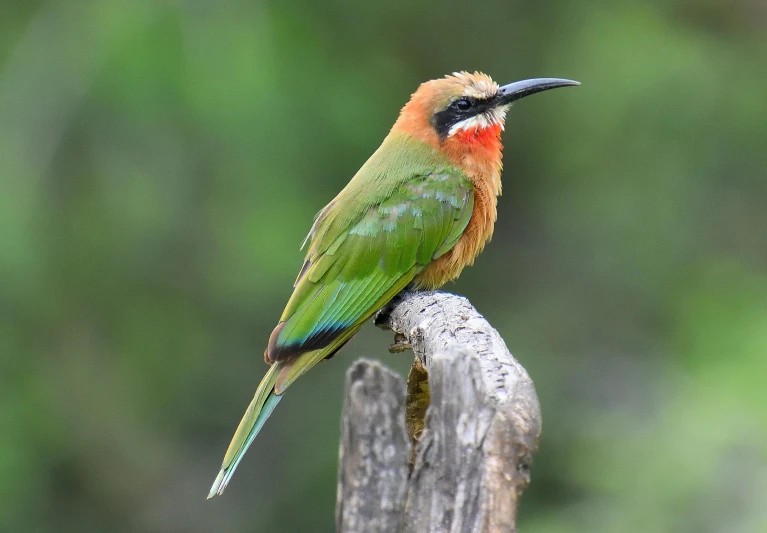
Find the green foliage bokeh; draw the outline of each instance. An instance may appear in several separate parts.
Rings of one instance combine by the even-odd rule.
[[[758,2],[725,0],[649,2],[354,2],[348,1],[226,2],[89,0],[81,2],[3,2],[0,28],[0,531],[306,531],[333,532],[337,447],[344,371],[359,354],[377,358],[405,373],[409,358],[386,353],[389,336],[369,326],[333,360],[320,366],[291,390],[248,454],[224,497],[203,501],[232,433],[264,370],[261,352],[288,296],[302,257],[298,248],[313,219],[378,145],[418,83],[455,70],[484,70],[500,82],[540,76],[570,77],[584,85],[522,100],[510,113],[506,134],[504,185],[495,237],[478,262],[445,290],[465,294],[494,325],[535,380],[543,408],[544,432],[520,515],[522,530],[541,532],[767,532],[767,67],[767,13]]]

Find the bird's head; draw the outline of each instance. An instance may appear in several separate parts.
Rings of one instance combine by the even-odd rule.
[[[395,128],[407,132],[431,143],[444,144],[480,145],[497,144],[500,150],[499,137],[504,127],[506,113],[514,101],[529,95],[559,87],[579,85],[576,81],[552,78],[529,79],[500,86],[484,73],[457,72],[447,76],[421,84],[401,112]]]

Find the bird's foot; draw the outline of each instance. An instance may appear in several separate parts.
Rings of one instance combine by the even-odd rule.
[[[411,349],[412,347],[407,337],[403,334],[399,333],[395,333],[395,341],[388,349],[390,353],[400,353]]]
[[[391,302],[386,305],[380,309],[374,314],[373,319],[374,325],[382,329],[389,329],[389,324],[390,314],[393,308],[392,302]]]
[[[391,329],[389,323],[390,315],[393,310],[401,301],[405,292],[412,292],[406,289],[394,297],[391,301],[386,304],[373,315],[373,320],[375,325],[383,329]]]

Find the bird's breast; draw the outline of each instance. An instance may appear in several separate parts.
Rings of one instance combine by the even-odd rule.
[[[414,280],[416,286],[420,288],[435,289],[458,277],[465,267],[472,264],[492,236],[497,215],[497,198],[501,192],[501,155],[500,144],[496,150],[489,150],[482,145],[475,150],[465,150],[460,154],[453,155],[460,160],[460,166],[471,180],[474,186],[474,205],[472,215],[466,228],[454,247],[428,265]]]

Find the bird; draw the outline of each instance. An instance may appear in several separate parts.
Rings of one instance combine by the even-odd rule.
[[[484,73],[460,71],[421,84],[403,108],[386,138],[337,196],[319,211],[303,244],[307,252],[284,311],[269,338],[264,357],[269,366],[232,439],[207,498],[222,494],[250,445],[288,388],[303,374],[341,349],[372,315],[405,289],[435,289],[458,277],[464,267],[471,265],[492,236],[497,214],[497,198],[501,192],[502,148],[501,136],[509,107],[517,100],[542,91],[581,84],[573,80],[557,78],[528,79],[500,86]]]

